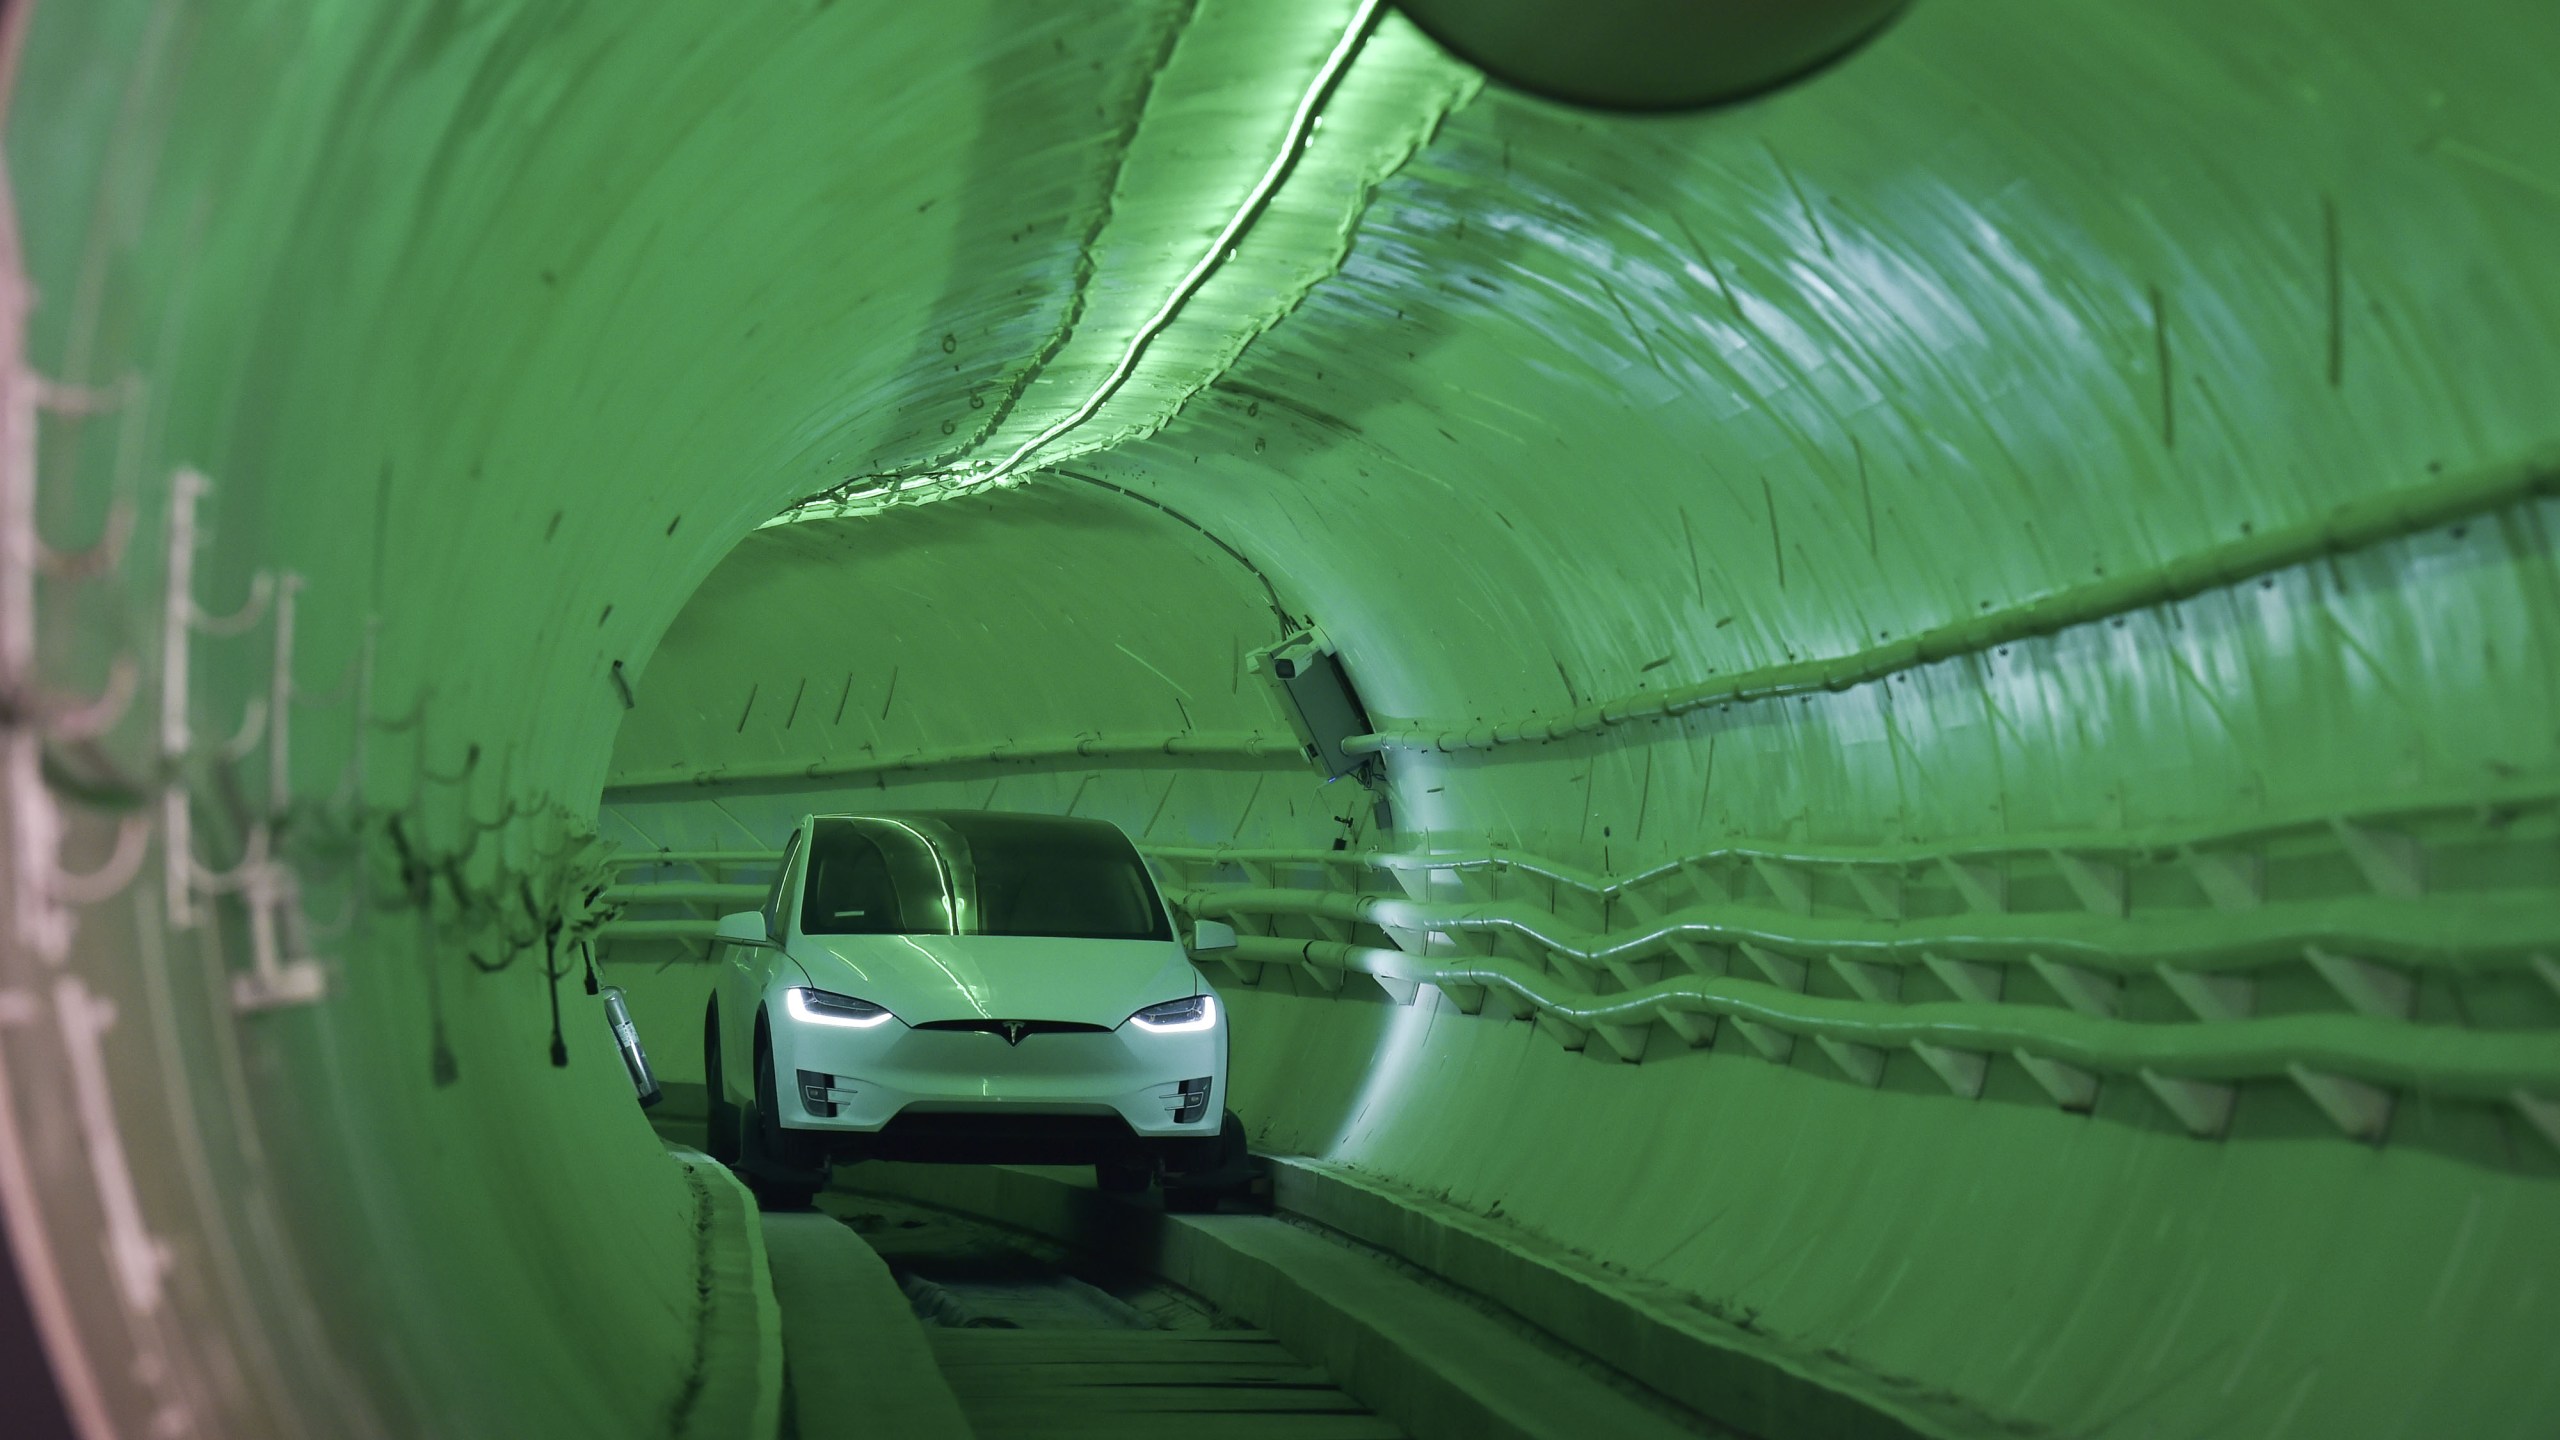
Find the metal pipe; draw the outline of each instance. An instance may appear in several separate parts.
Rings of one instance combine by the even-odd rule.
[[[606,986],[601,992],[608,1019],[642,1109],[651,1107],[663,1100],[663,1092],[655,1080],[625,998],[625,993],[620,987]]]

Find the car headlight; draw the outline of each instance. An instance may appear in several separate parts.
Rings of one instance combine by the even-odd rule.
[[[1204,994],[1145,1007],[1133,1014],[1128,1021],[1145,1031],[1157,1033],[1195,1032],[1209,1029],[1217,1023],[1217,1008],[1214,996]]]
[[[895,1018],[886,1008],[865,1000],[811,988],[794,988],[788,991],[787,1008],[792,1019],[806,1023],[868,1029]]]

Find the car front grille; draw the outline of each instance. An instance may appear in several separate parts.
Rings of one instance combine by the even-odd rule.
[[[1088,1023],[1041,1020],[970,1019],[928,1022],[911,1027],[921,1031],[962,1032],[982,1032],[1005,1038],[1016,1033],[1025,1038],[1035,1035],[1065,1033],[1109,1033],[1113,1027]]]

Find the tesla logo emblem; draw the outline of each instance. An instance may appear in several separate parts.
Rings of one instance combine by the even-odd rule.
[[[1002,1021],[1004,1035],[1009,1045],[1018,1046],[1027,1027],[1025,1022],[1019,1021]]]

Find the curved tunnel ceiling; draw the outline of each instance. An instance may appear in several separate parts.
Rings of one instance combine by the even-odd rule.
[[[720,14],[383,5],[310,16],[48,3],[13,8],[7,159],[27,283],[8,379],[3,607],[11,923],[0,976],[0,1210],[73,1413],[100,1434],[682,1433],[698,1199],[660,1157],[562,945],[596,931],[597,817],[614,840],[734,844],[858,783],[920,802],[1082,807],[1174,843],[1481,855],[1332,897],[1346,953],[1478,966],[1475,988],[1237,981],[1238,1089],[1265,1146],[1325,1156],[1633,1273],[1935,1433],[2528,1434],[2549,1410],[2560,1005],[2551,977],[2554,427],[2560,306],[2549,6],[1919,4],[1849,59],[1768,98],[1692,117],[1599,117],[1489,86],[1391,15],[1348,55],[1355,5],[741,6]],[[1386,816],[1244,748],[996,755],[1044,736],[1277,733],[1235,651],[1278,638],[1277,606],[1335,641],[1374,722]],[[896,744],[931,768],[809,775],[892,741],[756,709],[819,684],[752,602],[770,584],[802,608],[905,618],[825,643],[933,682]],[[1304,154],[1118,383],[1104,385],[1263,182],[1312,92]],[[1191,903],[1299,941],[1207,850],[1166,859]],[[728,764],[806,774],[675,793],[663,772]],[[108,537],[99,562],[39,564],[21,516],[59,548]],[[1109,388],[1090,416],[990,483],[986,472]]]

